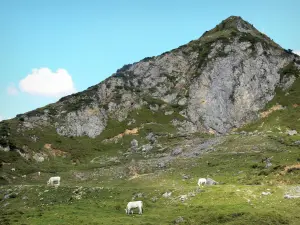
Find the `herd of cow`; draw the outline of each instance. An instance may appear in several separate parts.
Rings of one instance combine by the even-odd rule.
[[[128,203],[125,210],[126,214],[133,214],[133,209],[137,209],[136,208],[139,210],[139,214],[142,214],[143,212],[143,202],[141,201],[131,201],[133,202],[128,202]],[[58,176],[54,177],[50,177],[50,178],[47,183],[47,185],[58,187],[60,184],[60,180],[62,179]],[[213,181],[212,184],[216,184],[218,183],[209,178],[200,178],[197,183],[200,187],[204,185],[209,184],[207,183]]]

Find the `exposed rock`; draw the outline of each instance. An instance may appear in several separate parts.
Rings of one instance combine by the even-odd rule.
[[[291,136],[298,134],[297,133],[297,131],[295,130],[287,130],[286,133]]]
[[[159,107],[156,103],[154,106],[150,105],[150,110],[154,111],[158,111],[159,109]]]
[[[163,162],[159,162],[157,165],[158,168],[163,169],[167,167],[166,163],[162,161]]]
[[[153,146],[151,144],[148,144],[141,146],[142,151],[144,152],[148,152],[153,149]]]
[[[240,17],[229,17],[217,27],[229,35],[221,38],[214,33],[215,29],[207,32],[200,38],[178,48],[155,57],[147,58],[130,65],[126,65],[104,81],[82,92],[64,97],[54,104],[18,116],[20,122],[17,130],[21,136],[23,131],[37,128],[53,128],[53,123],[58,134],[69,137],[87,136],[93,138],[101,134],[107,127],[109,120],[121,122],[125,120],[128,125],[136,123],[135,119],[129,118],[130,113],[134,111],[138,117],[139,109],[150,108],[154,114],[165,107],[165,115],[174,116],[172,123],[177,129],[180,135],[197,132],[205,132],[213,134],[223,134],[241,126],[258,118],[260,112],[275,95],[275,87],[285,89],[291,86],[295,79],[292,75],[280,77],[279,71],[290,63],[294,63],[297,68],[299,68],[297,57],[292,54],[288,54],[279,46]],[[175,115],[171,113],[170,107],[177,107]],[[177,110],[185,119],[177,118]],[[145,101],[145,95],[149,97],[151,101]],[[193,152],[199,155],[201,150]],[[39,141],[33,137],[32,141]]]
[[[171,197],[172,193],[173,192],[165,192],[162,196],[166,198]]]
[[[186,195],[183,195],[179,196],[179,198],[182,202],[187,200],[188,198],[188,196]]]
[[[150,133],[146,136],[146,139],[152,144],[156,142],[156,138],[154,134],[152,132]]]
[[[175,112],[173,111],[167,111],[163,114],[167,115],[171,115]]]
[[[175,219],[174,223],[176,224],[183,223],[185,221],[183,217],[181,216],[179,216],[179,217]]]
[[[199,130],[204,131],[204,129],[202,128],[198,128],[196,125],[189,121],[183,120],[185,121],[181,121],[174,119],[173,121],[172,119],[172,124],[177,127],[178,131],[178,133],[183,134],[187,134],[194,133]]]
[[[46,157],[48,160],[48,156],[46,154],[42,153],[36,153],[33,155],[33,159],[38,162],[43,162],[45,159]]]
[[[133,151],[137,151],[138,145],[138,141],[135,139],[134,138],[131,142],[131,150]]]
[[[105,129],[107,121],[107,115],[103,109],[100,109],[96,106],[92,108],[88,107],[82,110],[69,112],[64,120],[64,122],[57,125],[57,133],[64,136],[83,136],[85,135],[94,138],[97,136]]]
[[[155,202],[159,199],[156,197],[157,196],[151,198],[152,203],[153,202]]]
[[[300,198],[300,194],[299,196],[297,195],[293,195],[285,194],[284,197],[286,199],[291,199]]]
[[[266,195],[271,195],[271,193],[269,192],[262,192],[261,195],[268,196]]]
[[[144,197],[144,193],[138,193],[134,194],[134,196],[132,198],[132,200],[135,200],[136,198],[140,198]]]
[[[183,175],[182,178],[185,180],[190,178],[191,177],[187,175]]]
[[[178,105],[182,106],[186,104],[187,103],[187,99],[185,98],[183,98],[178,101]]]
[[[296,145],[300,145],[300,140],[298,140],[293,143]]]
[[[173,151],[172,149],[171,156],[176,156],[181,154],[182,152],[182,148],[178,147],[179,148],[175,148]]]
[[[8,146],[4,147],[0,145],[0,151],[9,152],[10,151],[10,147]]]

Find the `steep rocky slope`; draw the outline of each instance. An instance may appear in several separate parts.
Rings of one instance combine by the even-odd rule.
[[[0,122],[0,148],[4,151],[14,150],[22,154],[32,151],[39,152],[48,143],[55,144],[67,151],[75,148],[64,144],[68,140],[75,138],[83,150],[94,148],[98,144],[116,137],[126,130],[136,128],[140,131],[144,129],[145,137],[148,131],[158,130],[170,134],[188,134],[198,132],[217,134],[223,134],[240,127],[259,118],[259,114],[274,97],[279,90],[284,91],[289,89],[299,77],[300,57],[282,48],[241,18],[232,16],[223,21],[213,29],[204,33],[202,37],[178,48],[155,57],[145,58],[139,62],[124,66],[106,80],[82,92],[62,98],[58,102],[18,116],[14,120]]]

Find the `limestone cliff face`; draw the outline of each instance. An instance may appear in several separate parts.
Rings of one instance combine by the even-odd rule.
[[[180,114],[184,117],[184,121],[172,121],[173,125],[177,126],[181,132],[210,131],[221,133],[225,133],[257,118],[259,112],[274,96],[276,87],[287,87],[292,84],[295,78],[282,77],[279,72],[283,68],[290,63],[299,68],[299,57],[283,49],[266,36],[258,31],[251,25],[238,17],[229,17],[213,29],[204,33],[202,37],[176,49],[158,56],[144,59],[131,65],[126,65],[109,78],[85,91],[62,99],[50,107],[52,111],[39,111],[38,116],[36,111],[21,115],[28,126],[42,126],[46,123],[54,125],[58,134],[66,136],[84,136],[95,137],[105,130],[109,120],[125,121],[132,110],[139,109],[146,105],[151,105],[153,110],[164,110],[165,105],[175,105],[180,107]],[[160,106],[147,102],[145,96],[162,101],[164,105]]]

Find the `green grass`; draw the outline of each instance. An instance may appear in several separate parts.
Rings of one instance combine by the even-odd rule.
[[[215,147],[214,151],[200,155],[200,157],[190,158],[179,157],[168,165],[167,169],[162,170],[155,168],[139,171],[140,177],[130,180],[128,175],[120,178],[117,171],[127,171],[128,166],[143,163],[137,159],[136,161],[124,160],[119,164],[91,167],[88,163],[56,172],[62,177],[61,186],[57,189],[45,186],[45,184],[51,173],[45,169],[40,178],[35,174],[28,174],[26,179],[17,178],[16,183],[24,185],[6,185],[0,186],[0,199],[7,194],[14,193],[11,197],[0,202],[1,211],[0,216],[0,224],[127,224],[172,224],[181,215],[184,219],[184,224],[298,224],[300,218],[297,213],[300,203],[299,199],[284,199],[283,195],[290,192],[299,184],[300,176],[300,171],[293,171],[284,175],[279,175],[286,165],[297,164],[300,157],[298,147],[287,145],[269,136],[246,136],[232,135],[225,138],[223,143]],[[144,201],[144,215],[126,215],[124,209],[127,203],[138,193],[143,193],[143,197],[135,199]],[[222,184],[214,186],[205,186],[200,193],[196,184],[198,178],[207,176],[213,178]],[[273,156],[272,165],[269,169],[264,168],[265,164],[260,161],[264,158]],[[181,143],[185,140],[182,136],[165,141],[171,145]],[[195,192],[195,196],[183,202],[179,201],[179,196]],[[81,180],[74,177],[74,172],[80,172],[86,175],[86,180]],[[172,191],[172,196],[166,199],[161,196],[167,191]],[[154,132],[160,128],[151,125],[148,129]],[[272,192],[270,196],[261,196],[262,191]],[[190,178],[186,180],[181,179],[183,174],[187,174]],[[82,192],[81,199],[76,199],[75,195]],[[57,164],[62,164],[59,159],[55,159]],[[158,199],[155,202],[151,201],[154,197]],[[78,190],[78,186],[82,186],[82,190]],[[210,137],[204,136],[203,141]],[[46,168],[46,164],[42,164]]]

